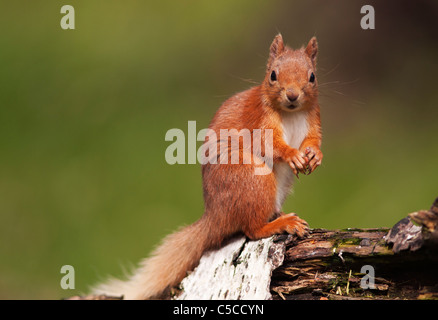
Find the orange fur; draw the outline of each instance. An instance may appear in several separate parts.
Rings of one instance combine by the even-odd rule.
[[[282,202],[292,182],[289,173],[312,172],[321,162],[321,129],[316,80],[310,82],[311,72],[315,73],[317,46],[316,39],[312,38],[306,48],[293,50],[284,45],[282,37],[278,34],[272,44],[265,78],[262,84],[230,97],[218,110],[208,127],[217,133],[218,141],[209,141],[217,146],[220,159],[220,145],[228,142],[221,141],[219,135],[220,129],[235,129],[240,130],[273,129],[273,171],[265,175],[254,175],[256,157],[269,153],[263,147],[255,153],[240,146],[236,151],[227,147],[229,159],[232,152],[238,152],[240,161],[249,157],[252,161],[247,164],[206,163],[202,166],[203,188],[205,208],[204,214],[199,221],[165,238],[162,245],[148,259],[144,260],[137,272],[126,282],[115,281],[108,286],[101,287],[98,293],[125,294],[126,298],[146,299],[160,297],[166,289],[176,285],[183,279],[187,272],[196,266],[202,254],[207,250],[217,248],[227,238],[237,233],[242,233],[252,239],[258,239],[284,232],[305,236],[308,224],[293,214],[280,214]],[[291,166],[285,171],[284,163]]]

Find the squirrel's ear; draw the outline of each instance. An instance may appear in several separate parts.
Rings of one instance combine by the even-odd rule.
[[[283,39],[281,34],[278,34],[274,39],[270,47],[270,53],[268,63],[268,67],[270,66],[275,59],[276,58],[284,51],[284,46]]]
[[[306,54],[309,56],[312,61],[313,65],[314,64],[316,63],[316,59],[318,48],[316,37],[312,37],[309,42],[305,50]]]

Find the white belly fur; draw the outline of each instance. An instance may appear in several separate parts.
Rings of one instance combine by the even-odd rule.
[[[300,112],[285,113],[282,119],[283,138],[290,147],[298,149],[305,138],[308,132],[307,113],[302,111]],[[276,177],[277,184],[276,201],[276,212],[281,212],[281,208],[287,196],[290,192],[294,177],[292,170],[288,164],[284,162],[274,164],[274,173]]]

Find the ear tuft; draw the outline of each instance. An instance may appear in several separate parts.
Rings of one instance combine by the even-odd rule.
[[[272,63],[284,50],[284,44],[283,39],[281,34],[278,34],[274,39],[270,47],[270,53],[269,57],[268,66],[269,67]]]
[[[316,59],[318,48],[316,37],[312,37],[309,42],[305,50],[306,54],[309,56],[312,61],[313,65],[314,64],[316,63]]]

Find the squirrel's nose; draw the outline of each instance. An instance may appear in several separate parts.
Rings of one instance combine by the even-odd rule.
[[[294,102],[298,98],[299,94],[298,94],[293,90],[291,89],[287,89],[286,94],[287,97],[290,102]]]

